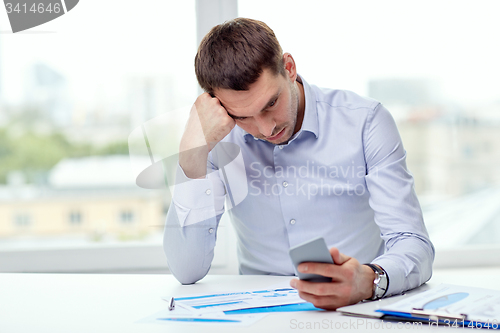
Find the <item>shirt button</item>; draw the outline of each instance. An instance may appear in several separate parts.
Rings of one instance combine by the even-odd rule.
[[[285,180],[282,184],[284,188],[285,186],[285,189],[288,185],[288,184]]]
[[[285,146],[281,145],[280,144],[279,149],[283,149],[284,147]]]
[[[254,140],[260,140],[258,138],[254,137]]]
[[[290,222],[291,225],[293,225],[297,222],[296,221],[295,219],[291,219]]]
[[[208,195],[212,194],[211,193],[211,190],[209,189],[208,189],[204,192]]]
[[[212,229],[214,228],[211,228],[207,231],[211,234],[212,234],[214,230]]]

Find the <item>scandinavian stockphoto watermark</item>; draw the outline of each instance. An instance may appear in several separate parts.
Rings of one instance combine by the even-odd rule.
[[[53,20],[65,14],[74,8],[80,0],[3,0],[13,33],[15,33],[26,30]]]
[[[311,161],[307,160],[298,165],[277,166],[265,165],[259,162],[254,162],[250,163],[247,172],[249,187],[249,195],[256,196],[264,195],[269,196],[299,196],[310,200],[317,196],[362,196],[367,194],[367,190],[365,178],[366,174],[366,165],[360,165],[352,161],[338,165],[325,165],[313,160]],[[378,170],[376,167],[369,172],[372,178],[378,176]]]

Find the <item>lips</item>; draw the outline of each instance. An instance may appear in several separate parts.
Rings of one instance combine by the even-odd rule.
[[[281,138],[283,135],[285,131],[285,128],[283,128],[277,135],[270,137],[266,138],[266,140],[270,141],[274,141]]]

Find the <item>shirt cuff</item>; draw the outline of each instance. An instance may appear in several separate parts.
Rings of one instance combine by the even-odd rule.
[[[179,164],[176,173],[176,182],[174,186],[172,200],[173,206],[175,207],[179,223],[181,227],[199,222],[215,216],[213,186],[212,181],[207,177],[204,179],[192,179],[186,176]]]
[[[396,263],[389,259],[386,259],[381,257],[374,260],[372,263],[377,265],[381,267],[386,273],[388,277],[389,284],[388,289],[385,295],[385,297],[393,295],[400,294],[404,291],[404,281],[405,279],[403,271],[400,269]]]

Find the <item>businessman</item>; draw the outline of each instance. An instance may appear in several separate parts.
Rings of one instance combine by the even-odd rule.
[[[242,202],[232,204],[229,213],[237,235],[240,274],[294,275],[294,268],[288,254],[289,248],[319,236],[325,238],[335,264],[305,263],[299,265],[299,271],[332,277],[332,283],[318,283],[292,279],[291,286],[299,291],[300,296],[320,308],[333,309],[367,299],[376,299],[417,287],[430,278],[434,256],[434,248],[428,236],[414,189],[413,179],[406,166],[406,153],[394,121],[389,112],[378,102],[348,91],[319,88],[308,83],[297,71],[297,65],[291,54],[283,52],[272,30],[265,23],[250,19],[238,18],[214,27],[202,40],[195,58],[195,69],[198,81],[205,92],[195,101],[181,141],[176,186],[167,218],[164,239],[164,248],[171,272],[183,284],[195,283],[207,274],[213,257],[218,224],[225,207],[224,200],[239,188],[248,189],[248,193]],[[244,164],[240,177],[231,177],[231,187],[215,153],[224,152],[224,144],[237,145]],[[317,59],[327,66],[338,66],[333,59]]]

